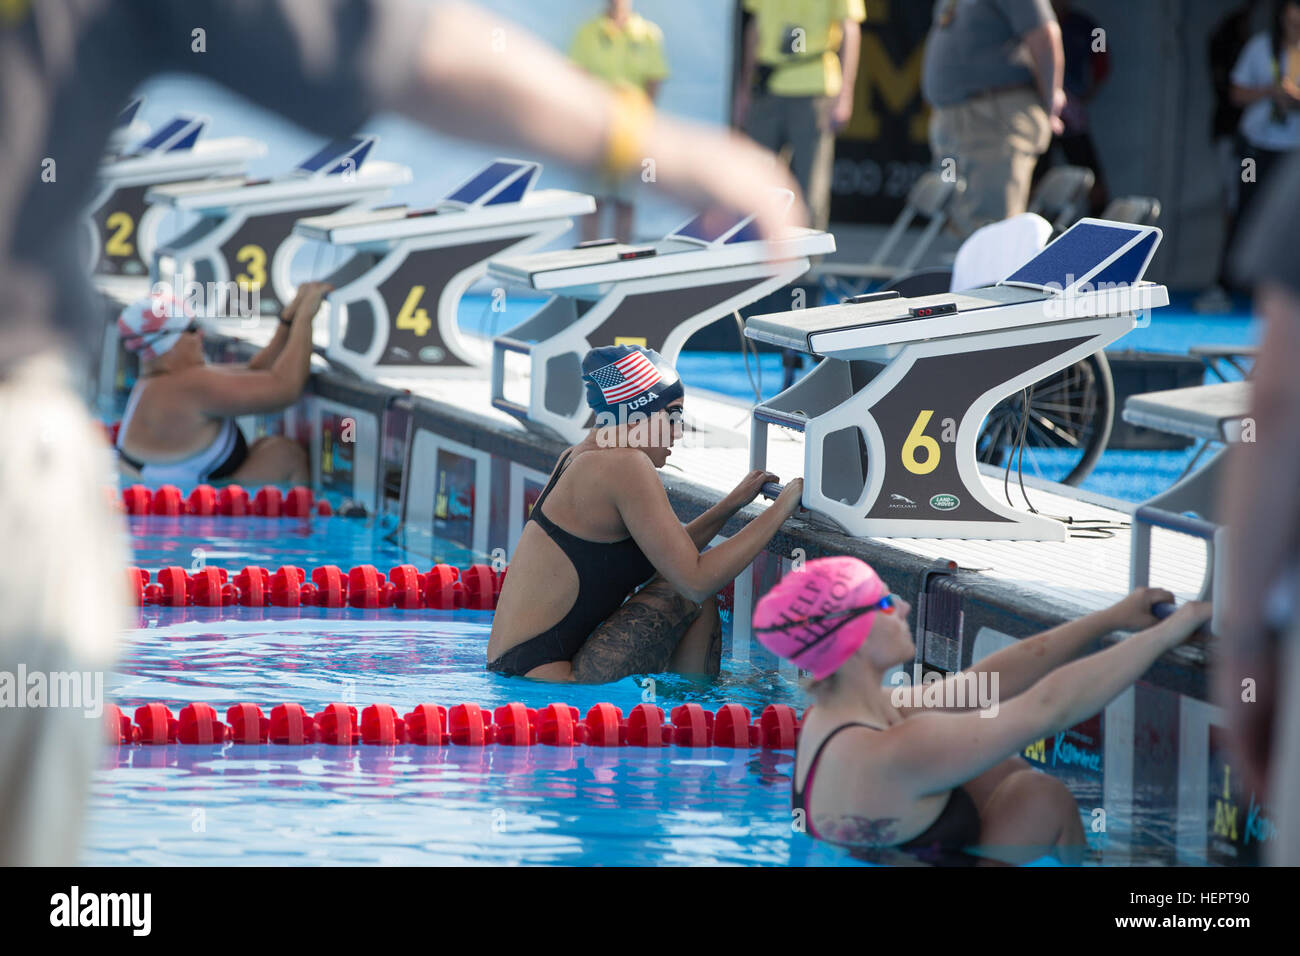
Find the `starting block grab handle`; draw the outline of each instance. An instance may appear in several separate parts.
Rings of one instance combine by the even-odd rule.
[[[1150,566],[1152,529],[1158,527],[1206,541],[1206,568],[1200,599],[1218,598],[1222,583],[1222,576],[1215,573],[1216,552],[1222,551],[1224,528],[1206,520],[1147,505],[1139,507],[1133,512],[1132,527],[1130,571],[1130,590],[1150,584]],[[1216,600],[1216,619],[1211,626],[1213,631],[1218,625],[1218,607],[1221,602]]]

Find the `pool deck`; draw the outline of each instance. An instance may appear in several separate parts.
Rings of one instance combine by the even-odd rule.
[[[999,635],[1018,639],[1114,603],[1129,592],[1130,504],[1025,476],[1024,487],[1039,513],[1106,525],[1102,534],[1072,534],[1060,542],[851,537],[809,512],[789,519],[770,543],[754,589],[759,590],[794,559],[847,554],[869,561],[891,588],[917,606],[918,655],[928,664],[949,670],[970,665],[978,636],[987,628]],[[385,393],[418,409],[420,428],[431,428],[447,440],[544,474],[549,472],[566,445],[554,437],[531,430],[510,415],[492,407],[486,370],[478,377],[391,373],[360,380],[351,370],[316,370],[312,388],[335,394],[350,387]],[[749,404],[699,389],[687,390],[688,423],[696,427],[676,448],[661,476],[675,510],[685,522],[711,507],[749,471]],[[1203,542],[1156,528],[1152,554],[1152,584],[1170,589],[1180,601],[1194,598],[1199,591],[1207,559]],[[1164,656],[1144,679],[1164,689],[1205,701],[1208,648],[1193,641]],[[775,427],[769,430],[768,468],[784,479],[802,474],[803,448],[800,435]],[[209,336],[210,344],[227,347],[227,355],[247,353],[270,337],[269,322],[248,330],[233,323]],[[749,639],[744,588],[739,588],[730,651],[739,660],[764,651]],[[722,535],[732,535],[769,504],[761,498],[727,523]],[[984,468],[983,479],[993,493],[1003,498],[1003,470]],[[1008,486],[1015,508],[1025,507],[1014,472]],[[512,549],[515,541],[492,540],[488,546]],[[323,323],[318,322],[317,344],[323,346]]]

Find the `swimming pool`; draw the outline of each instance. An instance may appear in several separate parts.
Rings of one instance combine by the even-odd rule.
[[[94,785],[83,859],[93,865],[118,864],[865,865],[844,853],[793,831],[789,806],[790,751],[729,749],[465,746],[226,746],[111,746]],[[312,713],[330,702],[394,704],[400,713],[419,703],[544,706],[558,700],[585,711],[597,702],[612,702],[625,712],[647,700],[668,711],[679,703],[742,703],[755,715],[770,702],[804,707],[802,691],[761,660],[734,662],[724,644],[724,674],[713,684],[665,674],[599,686],[555,686],[488,673],[482,668],[491,613],[473,611],[148,607],[126,635],[118,668],[106,682],[107,696],[128,714],[141,704],[163,700],[176,711],[187,702],[205,701],[223,712],[229,704],[299,702]],[[203,561],[235,574],[246,565],[374,564],[382,570],[407,560],[424,568],[437,559],[466,566],[474,556],[434,540],[405,538],[376,519],[149,518],[129,518],[136,566],[154,569]],[[1087,864],[1204,863],[1176,852],[1169,793],[1133,792],[1133,824],[1093,835]],[[1081,768],[1056,768],[1080,801],[1081,815],[1110,797]]]

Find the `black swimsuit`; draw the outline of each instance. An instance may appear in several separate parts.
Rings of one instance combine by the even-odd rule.
[[[893,849],[908,851],[919,851],[939,855],[953,854],[978,844],[981,826],[978,810],[973,800],[963,786],[953,788],[943,810],[933,823],[922,834]],[[882,729],[866,723],[846,723],[835,728],[822,741],[809,765],[802,788],[797,786],[792,776],[792,809],[803,811],[808,833],[816,838],[835,845],[857,850],[877,850],[882,848],[839,843],[825,838],[816,832],[807,806],[808,792],[822,752],[833,737],[841,731],[851,727],[866,727],[873,730]]]
[[[564,470],[571,451],[561,459],[559,467],[534,504],[529,519],[536,522],[566,555],[577,573],[579,591],[572,606],[560,621],[542,633],[511,648],[486,665],[489,670],[513,676],[521,676],[542,665],[559,661],[570,661],[595,629],[620,607],[632,589],[654,575],[655,569],[632,537],[609,543],[595,542],[577,537],[554,524],[543,512],[543,504]]]

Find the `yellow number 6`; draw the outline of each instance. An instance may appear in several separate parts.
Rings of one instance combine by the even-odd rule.
[[[924,475],[934,471],[938,466],[941,452],[938,442],[923,433],[933,414],[933,410],[923,410],[919,414],[902,447],[902,461],[905,468],[913,474]],[[919,461],[916,452],[922,448],[925,452],[925,461]]]

